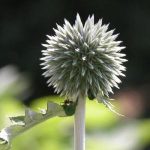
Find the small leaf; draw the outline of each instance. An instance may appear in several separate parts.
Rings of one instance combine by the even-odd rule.
[[[34,111],[29,108],[28,107],[25,111],[25,116],[10,117],[10,119],[12,123],[12,125],[1,130],[0,133],[0,150],[6,150],[10,149],[11,142],[15,137],[24,132],[28,130],[38,124],[43,122],[44,121],[56,116],[63,117],[70,116],[74,114],[76,106],[76,104],[75,102],[71,102],[71,103],[66,105],[65,103],[62,105],[56,104],[58,103],[48,102],[47,105],[47,109],[39,113]]]

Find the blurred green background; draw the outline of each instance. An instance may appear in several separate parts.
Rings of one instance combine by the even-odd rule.
[[[126,115],[124,109],[127,109],[125,104],[120,101],[122,100],[114,101],[113,103],[119,111],[127,116],[121,117],[115,114],[106,108],[103,104],[99,104],[96,100],[92,101],[87,99],[86,120],[86,150],[100,150],[98,149],[106,150],[150,150],[147,149],[150,142],[150,133],[149,135],[150,127],[150,119],[141,118],[137,118],[138,113],[130,110]],[[19,136],[15,138],[12,144],[12,150],[33,150],[31,149],[40,150],[68,150],[73,149],[73,117],[56,117],[38,125]],[[20,91],[21,93],[27,88],[26,86],[28,85],[26,80],[19,78],[3,87],[6,87],[0,95],[0,128],[11,125],[9,117],[14,116],[23,115],[26,106],[19,100],[16,95],[19,95]],[[54,101],[59,103],[65,99],[57,96],[49,96],[41,98],[35,100],[30,103],[30,106],[33,110],[38,111],[42,108],[46,108],[47,101]]]
[[[127,68],[126,77],[122,79],[121,90],[114,89],[115,94],[110,96],[118,100],[114,103],[121,113],[127,116],[126,118],[119,117],[112,113],[101,104],[99,104],[95,101],[91,101],[87,100],[86,131],[86,150],[150,150],[150,71],[149,67],[150,63],[150,1],[148,0],[73,0],[4,0],[0,0],[0,85],[0,129],[10,124],[8,117],[10,116],[23,114],[24,107],[40,108],[45,107],[47,100],[61,100],[58,96],[54,94],[54,90],[52,87],[48,88],[46,84],[46,79],[41,76],[42,72],[40,64],[41,50],[44,48],[40,45],[46,41],[46,34],[54,35],[52,28],[56,28],[56,23],[63,25],[63,18],[67,18],[73,25],[77,11],[84,22],[89,14],[94,14],[97,22],[99,18],[103,18],[103,23],[110,23],[110,29],[116,28],[115,33],[120,33],[119,38],[127,48],[123,52],[127,54],[128,62],[124,64]],[[73,149],[73,116],[66,118],[55,118],[48,121],[21,135],[14,140],[12,149],[15,150],[33,149],[38,150],[64,150],[68,150]]]

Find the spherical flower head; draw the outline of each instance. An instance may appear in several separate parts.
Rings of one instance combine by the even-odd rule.
[[[109,92],[112,92],[112,87],[118,87],[118,85],[121,81],[117,76],[125,76],[122,72],[126,68],[121,64],[127,60],[122,58],[126,55],[119,52],[126,47],[120,46],[121,41],[116,41],[118,34],[113,35],[114,30],[107,31],[108,25],[102,25],[102,20],[100,19],[95,25],[94,20],[94,16],[90,17],[90,15],[83,26],[79,15],[77,13],[75,24],[72,26],[65,18],[63,27],[57,25],[57,29],[54,29],[56,35],[52,36],[48,36],[47,44],[42,44],[47,49],[42,51],[44,57],[42,59],[43,63],[41,64],[45,67],[42,68],[46,70],[43,75],[49,78],[48,82],[49,86],[54,86],[56,92],[66,96],[70,98],[77,97],[81,94],[87,95],[91,99],[96,98],[100,98],[107,106],[107,99],[102,100],[104,97],[108,97]]]

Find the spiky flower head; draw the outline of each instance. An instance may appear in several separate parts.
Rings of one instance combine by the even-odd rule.
[[[109,25],[102,25],[102,20],[100,19],[95,25],[94,20],[94,16],[90,17],[90,15],[83,26],[79,15],[77,13],[75,24],[72,26],[65,18],[63,27],[57,25],[57,29],[54,29],[56,35],[52,36],[48,36],[47,44],[42,44],[47,49],[42,51],[44,56],[41,60],[45,61],[41,64],[45,67],[42,68],[46,70],[44,74],[45,77],[49,77],[48,84],[54,86],[56,92],[66,96],[70,98],[74,97],[78,97],[80,93],[87,95],[90,99],[97,98],[102,100],[107,106],[107,100],[105,99],[103,100],[104,97],[108,97],[109,92],[112,92],[112,87],[118,87],[118,83],[121,82],[118,76],[125,76],[122,72],[126,68],[121,64],[127,60],[122,58],[126,55],[119,52],[126,47],[119,46],[122,41],[116,41],[118,34],[113,35],[114,30],[107,31]]]

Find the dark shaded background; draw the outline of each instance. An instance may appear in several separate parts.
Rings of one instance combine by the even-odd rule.
[[[149,64],[150,64],[150,18],[150,1],[140,0],[25,0],[27,1],[19,0],[0,0],[0,67],[10,64],[16,65],[21,72],[26,72],[30,78],[32,83],[31,92],[28,97],[22,100],[27,102],[31,99],[45,95],[53,94],[53,88],[47,88],[46,81],[41,75],[42,71],[40,65],[41,50],[43,49],[40,43],[44,43],[46,39],[46,34],[54,34],[52,28],[56,26],[56,22],[61,25],[63,24],[63,19],[66,18],[73,24],[75,19],[76,14],[78,11],[84,22],[89,14],[94,14],[97,22],[98,18],[103,18],[104,23],[110,23],[110,29],[116,28],[116,32],[120,32],[119,40],[122,40],[124,45],[127,47],[124,51],[127,55],[128,62],[125,64],[127,68],[126,77],[121,85],[121,88],[131,87],[135,87],[139,89],[144,89],[143,92],[147,91],[146,96],[149,92],[150,76]],[[145,102],[149,102],[147,98]]]

